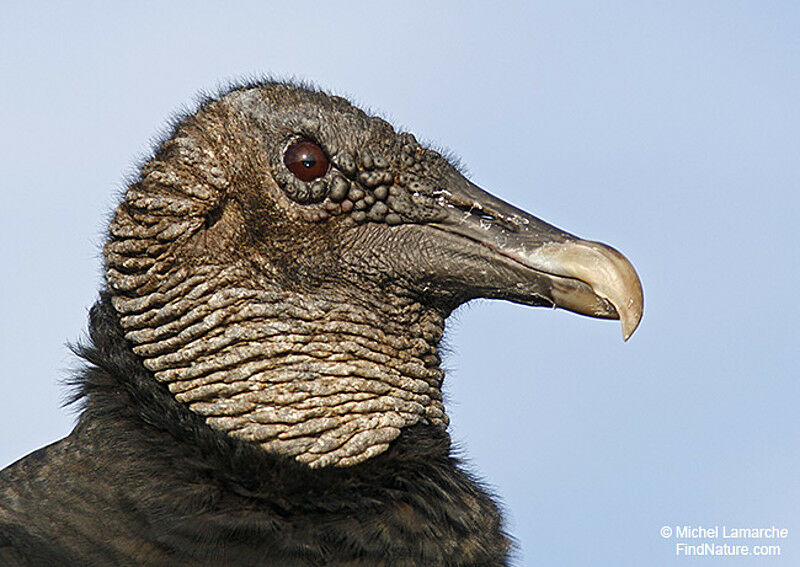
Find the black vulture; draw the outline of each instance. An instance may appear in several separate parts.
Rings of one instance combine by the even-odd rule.
[[[129,185],[110,223],[104,249],[106,283],[90,313],[88,342],[77,349],[87,364],[73,379],[81,416],[70,435],[25,457],[0,472],[0,565],[13,565],[506,565],[511,542],[495,501],[453,456],[443,402],[439,344],[447,317],[457,306],[476,298],[497,298],[530,305],[559,307],[594,317],[620,319],[626,340],[642,318],[642,285],[630,263],[614,249],[561,231],[479,189],[442,155],[338,97],[307,87],[266,81],[236,87],[203,102],[195,113],[180,120]]]

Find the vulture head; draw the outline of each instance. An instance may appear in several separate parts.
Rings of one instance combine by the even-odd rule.
[[[642,315],[642,288],[633,267],[619,252],[603,244],[582,240],[508,204],[472,184],[446,158],[381,119],[367,115],[342,98],[287,84],[265,83],[238,88],[208,102],[178,124],[128,188],[113,217],[105,250],[107,286],[127,341],[160,383],[212,428],[315,467],[355,465],[383,452],[405,427],[420,424],[445,429],[448,422],[440,396],[443,377],[438,350],[446,316],[456,307],[475,298],[496,298],[536,306],[558,307],[596,318],[620,319],[625,340],[633,333]]]

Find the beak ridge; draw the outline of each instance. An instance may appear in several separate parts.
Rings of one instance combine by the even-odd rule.
[[[447,195],[448,219],[439,225],[447,230],[483,244],[491,253],[511,260],[527,273],[526,279],[543,289],[555,306],[593,317],[619,319],[621,323],[623,340],[627,341],[639,325],[643,314],[643,292],[641,283],[633,266],[620,252],[602,243],[583,240],[561,230],[499,199],[470,183],[460,183]],[[525,303],[527,298],[518,297],[511,300]]]

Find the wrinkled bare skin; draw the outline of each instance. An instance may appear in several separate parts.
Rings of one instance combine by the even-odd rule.
[[[313,207],[293,201],[275,181],[273,156],[265,150],[265,140],[288,138],[274,131],[266,138],[257,119],[241,104],[262,92],[255,89],[211,104],[178,130],[127,193],[112,222],[106,253],[108,281],[127,337],[158,380],[165,382],[178,399],[206,418],[209,425],[315,466],[353,464],[382,452],[404,427],[421,422],[443,428],[448,424],[441,401],[442,373],[436,348],[449,307],[444,302],[427,306],[413,298],[414,290],[405,290],[390,281],[405,275],[393,269],[394,240],[411,239],[400,226],[393,237],[364,247],[365,227],[352,219],[359,209],[345,203],[349,216],[330,200]],[[327,104],[345,117],[373,127],[379,140],[391,131],[385,123],[367,118],[341,101]]]
[[[578,297],[563,304],[599,317],[618,317],[614,306],[580,280],[537,274],[512,255],[496,254],[464,231],[477,209],[479,227],[512,236],[529,220],[492,212],[507,205],[480,204],[473,196],[468,210],[451,195],[468,182],[438,153],[420,146],[409,133],[396,133],[385,121],[365,115],[343,99],[276,84],[238,90],[207,104],[181,124],[142,171],[141,180],[130,186],[112,221],[105,253],[108,284],[128,340],[157,378],[212,427],[315,466],[352,465],[383,452],[405,427],[420,423],[444,429],[448,423],[441,400],[442,373],[437,349],[445,318],[455,306],[476,297],[500,297],[537,305],[557,305],[560,295]],[[331,170],[322,178],[306,184],[292,175],[281,162],[284,150],[296,139],[312,139],[331,157]],[[545,228],[535,234],[535,243],[571,244],[576,238],[533,219]],[[455,211],[458,215],[458,229],[441,231]]]

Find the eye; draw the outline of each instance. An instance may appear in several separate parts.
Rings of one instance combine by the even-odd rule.
[[[321,177],[327,173],[329,165],[328,158],[320,147],[316,144],[307,140],[303,140],[294,143],[288,147],[284,155],[284,164],[296,177],[305,182],[311,181]]]

